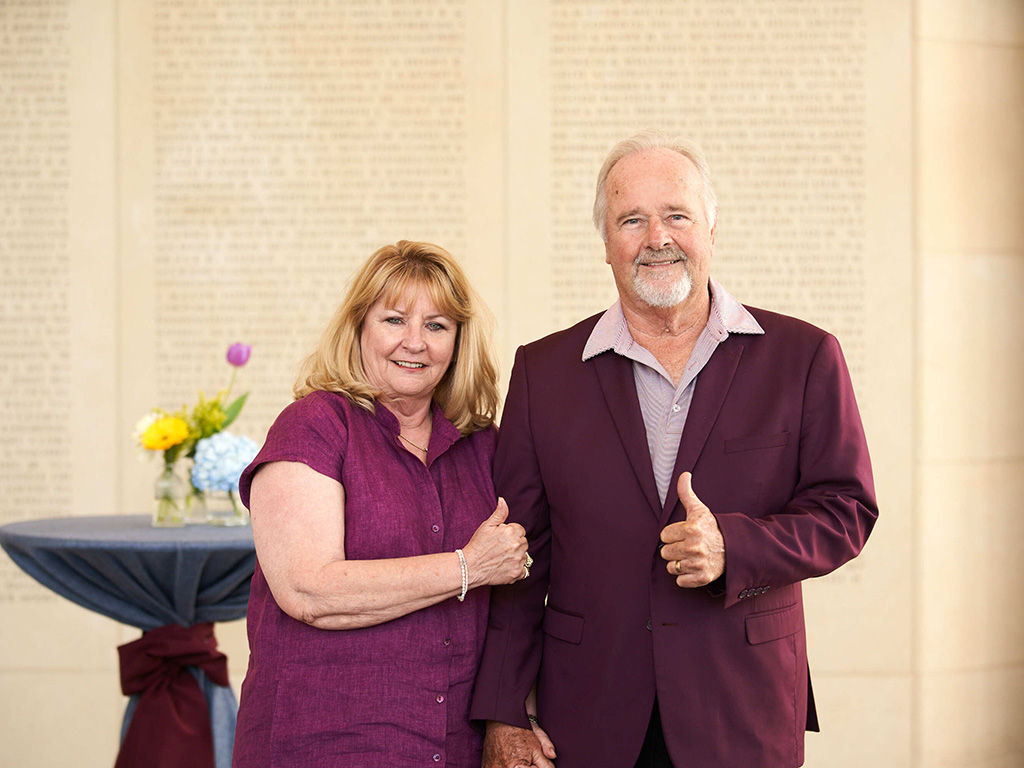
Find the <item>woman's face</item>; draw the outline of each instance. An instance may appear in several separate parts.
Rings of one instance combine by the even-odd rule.
[[[360,339],[363,368],[370,382],[381,390],[381,401],[386,404],[407,401],[411,404],[429,403],[435,389],[447,370],[453,356],[458,328],[457,323],[440,312],[423,286],[411,285],[389,305],[379,298],[370,308],[363,322]]]

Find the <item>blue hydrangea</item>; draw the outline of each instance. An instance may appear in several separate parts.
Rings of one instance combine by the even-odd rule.
[[[197,442],[191,474],[192,484],[201,491],[238,491],[238,484],[241,473],[255,457],[259,449],[256,443],[248,437],[234,435],[228,432],[220,432]]]

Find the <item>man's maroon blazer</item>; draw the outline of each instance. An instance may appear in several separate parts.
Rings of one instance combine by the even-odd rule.
[[[525,525],[534,562],[530,578],[493,590],[488,631],[470,716],[527,727],[523,701],[536,680],[540,721],[556,744],[558,768],[632,768],[657,697],[667,744],[677,766],[688,768],[787,768],[803,764],[804,729],[817,727],[807,665],[801,581],[828,573],[860,553],[877,516],[868,451],[849,375],[837,339],[821,330],[790,317],[751,308],[765,335],[731,335],[721,343],[697,379],[674,472],[692,471],[694,491],[717,518],[726,546],[726,574],[708,588],[680,589],[658,553],[661,528],[686,517],[672,482],[664,506],[658,496],[630,361],[610,351],[584,362],[581,353],[598,316],[518,350],[502,419],[494,468],[497,492],[508,501],[511,520]]]

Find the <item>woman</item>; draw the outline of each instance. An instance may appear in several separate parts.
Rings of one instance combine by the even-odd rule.
[[[482,326],[481,305],[459,266],[445,250],[429,244],[403,241],[377,250],[360,271],[294,386],[296,400],[278,416],[259,455],[241,476],[240,492],[251,513],[257,560],[248,612],[249,668],[242,686],[234,758],[236,768],[255,766],[480,766],[481,737],[468,723],[468,706],[487,619],[489,586],[528,577],[530,560],[522,526],[504,523],[508,507],[495,497],[490,472],[495,441],[496,371]]]

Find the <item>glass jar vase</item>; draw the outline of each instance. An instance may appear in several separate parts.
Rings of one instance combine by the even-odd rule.
[[[189,483],[188,486],[188,494],[186,498],[186,524],[203,524],[207,522],[208,517],[206,503],[206,494]]]
[[[182,527],[186,524],[187,500],[191,493],[191,486],[175,470],[175,464],[165,464],[154,485],[154,493],[155,505],[153,514],[152,525],[156,527]]]
[[[205,494],[206,500],[207,524],[218,526],[234,526],[247,525],[249,521],[248,513],[241,502],[237,491],[221,491],[207,490]]]

